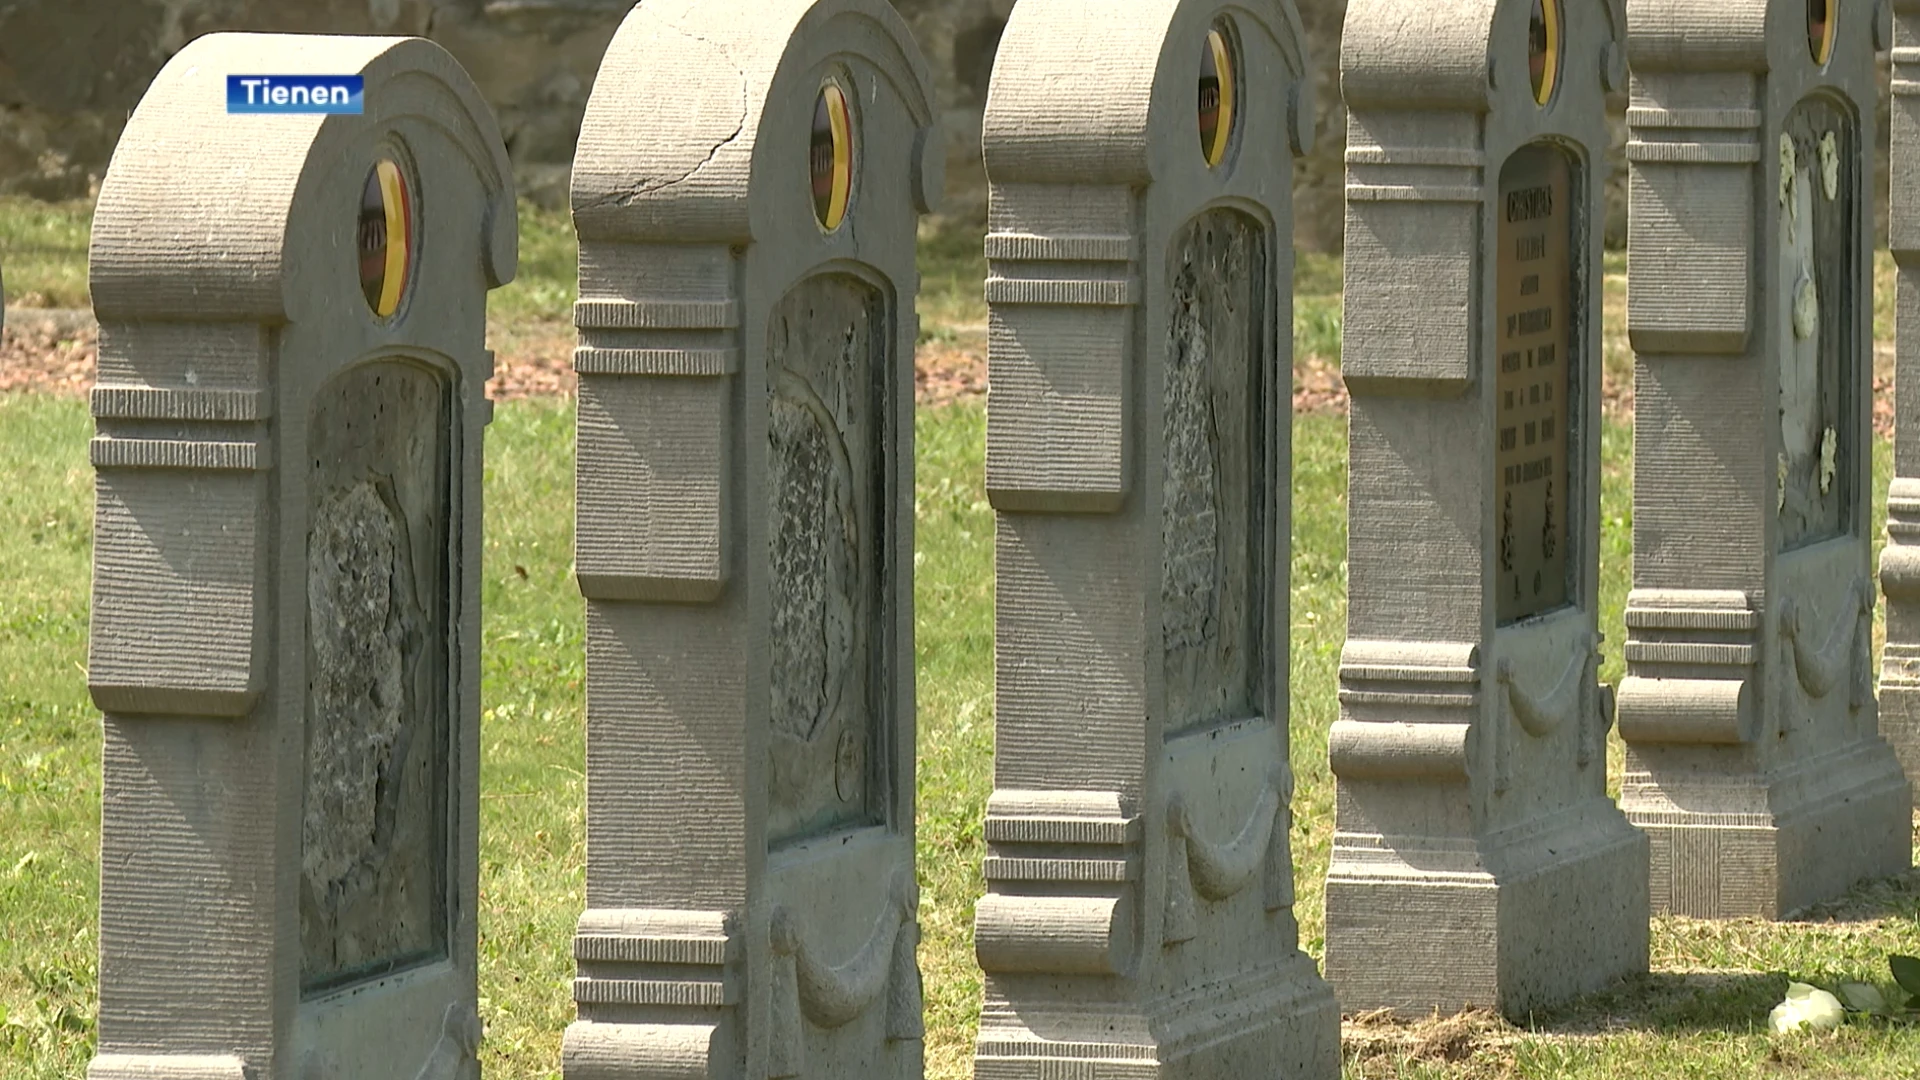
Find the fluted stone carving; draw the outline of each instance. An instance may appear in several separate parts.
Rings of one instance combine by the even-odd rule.
[[[1620,731],[1629,748],[1621,805],[1653,842],[1653,910],[1702,917],[1781,917],[1868,877],[1903,871],[1910,863],[1909,786],[1878,727],[1871,672],[1871,192],[1876,49],[1886,45],[1888,11],[1883,0],[1844,0],[1812,6],[1796,0],[1629,0],[1631,32],[1629,329],[1636,359],[1633,584],[1626,611],[1628,671],[1620,690]],[[1888,692],[1899,698],[1902,617],[1889,616]],[[1895,481],[1888,595],[1899,596],[1900,487]]]
[[[978,904],[974,942],[987,979],[974,1071],[983,1080],[1070,1076],[1149,1078],[1332,1077],[1338,1073],[1338,1016],[1331,993],[1299,945],[1293,906],[1286,685],[1292,164],[1310,146],[1314,110],[1299,18],[1287,0],[1229,6],[1194,0],[1021,0],[1000,43],[986,122],[991,387],[986,482],[996,513],[996,781],[986,820],[988,894]]]
[[[578,1017],[562,1043],[567,1080],[673,1076],[917,1080],[923,1067],[914,852],[914,712],[912,614],[914,255],[917,217],[939,196],[942,150],[926,66],[900,17],[882,0],[649,0],[626,16],[595,81],[573,167],[572,209],[580,241],[576,568],[587,603],[587,905],[576,940]]]
[[[1349,114],[1343,374],[1351,395],[1348,636],[1340,665],[1340,715],[1329,736],[1338,814],[1326,890],[1328,976],[1347,1012],[1387,1007],[1409,1016],[1481,1006],[1516,1016],[1648,968],[1647,846],[1605,794],[1605,742],[1613,700],[1598,682],[1599,438],[1603,95],[1624,85],[1624,20],[1618,0],[1350,0],[1341,75]]]
[[[374,1080],[478,1076],[477,960],[481,482],[492,356],[485,348],[485,293],[513,277],[517,247],[514,187],[497,124],[466,75],[444,50],[420,39],[224,34],[194,40],[162,70],[133,115],[100,192],[90,251],[91,292],[102,331],[91,459],[98,475],[88,683],[104,717],[99,1052],[88,1072],[95,1080]],[[226,76],[261,73],[363,76],[363,115],[229,115]]]

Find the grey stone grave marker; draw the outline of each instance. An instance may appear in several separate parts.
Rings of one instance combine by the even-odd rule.
[[[606,54],[587,109],[573,169],[572,208],[580,240],[577,574],[587,601],[587,904],[574,943],[578,1016],[563,1040],[567,1080],[669,1076],[919,1078],[923,1067],[914,852],[915,734],[912,629],[913,373],[916,223],[939,192],[942,158],[927,68],[903,22],[883,0],[650,0],[629,12]]]
[[[489,418],[486,291],[512,278],[518,241],[511,173],[495,120],[464,72],[443,49],[420,39],[221,34],[195,40],[162,69],[129,121],[99,195],[90,251],[92,296],[101,327],[91,460],[98,477],[88,688],[104,715],[99,1042],[90,1080],[404,1080],[477,1076],[476,952],[482,435]],[[227,115],[227,74],[363,75],[363,115]]]
[[[1341,66],[1349,118],[1343,374],[1351,394],[1348,635],[1340,666],[1340,715],[1329,735],[1338,811],[1326,893],[1326,970],[1348,1012],[1386,1007],[1408,1015],[1481,1006],[1516,1015],[1648,968],[1647,847],[1604,791],[1611,699],[1598,680],[1598,541],[1603,93],[1625,85],[1622,10],[1609,0],[1354,0],[1348,7]]]
[[[1876,40],[1885,40],[1886,9],[1868,0],[1779,0],[1730,6],[1715,0],[1631,0],[1629,331],[1636,357],[1633,584],[1626,611],[1628,673],[1620,688],[1619,725],[1629,750],[1620,803],[1652,841],[1652,909],[1686,915],[1776,917],[1842,892],[1861,877],[1901,872],[1910,864],[1909,786],[1877,726],[1871,657],[1871,174]]]
[[[979,1079],[1337,1076],[1339,1019],[1331,992],[1299,945],[1293,906],[1287,682],[1293,158],[1309,147],[1313,112],[1300,20],[1290,0],[1231,5],[1203,0],[1022,0],[999,45],[984,124],[989,182],[990,391],[986,486],[997,512],[995,788],[985,821],[987,894],[976,909],[975,945],[987,981],[974,1072]]]
[[[1920,270],[1920,0],[1894,0],[1890,173],[1891,209],[1890,242],[1897,269],[1896,300],[1896,418],[1894,469],[1887,504],[1887,540],[1879,566],[1880,586],[1886,597],[1886,638],[1882,656],[1879,702],[1881,731],[1894,748],[1910,783],[1920,776],[1920,407]]]

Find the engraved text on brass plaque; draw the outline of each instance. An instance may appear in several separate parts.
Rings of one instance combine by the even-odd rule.
[[[1496,576],[1498,620],[1504,624],[1561,606],[1569,600],[1569,395],[1573,363],[1573,238],[1577,220],[1572,203],[1571,168],[1566,154],[1538,144],[1515,152],[1502,171],[1498,207],[1495,347],[1497,439],[1495,461],[1497,531]]]

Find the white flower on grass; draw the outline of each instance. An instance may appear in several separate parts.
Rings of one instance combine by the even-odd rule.
[[[1816,1031],[1832,1030],[1840,1024],[1844,1015],[1844,1007],[1832,993],[1804,983],[1791,982],[1785,999],[1770,1012],[1771,1029],[1776,1033],[1785,1034],[1805,1028]]]

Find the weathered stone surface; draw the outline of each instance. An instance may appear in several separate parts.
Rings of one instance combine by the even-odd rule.
[[[1808,33],[1813,8],[1796,0],[1769,0],[1730,20],[1724,5],[1694,0],[1630,0],[1633,69],[1629,330],[1636,357],[1634,578],[1627,609],[1627,673],[1620,690],[1620,730],[1629,747],[1621,805],[1653,841],[1653,909],[1702,917],[1781,917],[1869,877],[1906,870],[1910,859],[1909,785],[1878,728],[1872,681],[1869,461],[1872,289],[1865,129],[1874,114],[1874,50],[1886,43],[1885,5],[1838,3],[1828,58]],[[1721,59],[1712,71],[1700,70],[1701,49]]]
[[[212,34],[181,50],[140,102],[102,188],[90,248],[90,283],[102,340],[91,459],[99,475],[88,688],[104,714],[99,1052],[91,1071],[102,1078],[167,1075],[312,1079],[478,1077],[477,963],[480,489],[491,357],[485,350],[485,292],[512,278],[518,241],[510,166],[491,115],[471,82],[444,49],[417,39]],[[256,72],[363,75],[371,104],[365,116],[231,117],[224,109],[225,76]],[[419,197],[380,204],[378,230],[364,227],[361,195],[371,172]],[[394,304],[377,316],[359,282],[368,256],[377,256]]]
[[[1612,710],[1598,673],[1599,402],[1604,94],[1624,86],[1625,17],[1617,1],[1504,0],[1462,8],[1416,0],[1351,0],[1341,66],[1349,120],[1343,372],[1351,394],[1348,630],[1340,668],[1340,715],[1328,737],[1338,803],[1326,893],[1326,967],[1346,1012],[1386,1007],[1409,1017],[1479,1006],[1518,1016],[1648,968],[1647,845],[1605,793],[1605,738]]]
[[[1864,162],[1854,125],[1833,100],[1817,98],[1800,102],[1786,118],[1779,148],[1783,178],[1776,236],[1783,296],[1775,314],[1785,328],[1780,337],[1780,408],[1781,458],[1777,459],[1781,550],[1790,550],[1839,535],[1850,526],[1858,471],[1854,466],[1860,432],[1848,420],[1862,389],[1854,383],[1860,374],[1848,360],[1862,352],[1856,321],[1847,317],[1855,267],[1862,255],[1856,239],[1858,174]]]
[[[1339,1073],[1337,1006],[1300,944],[1293,909],[1287,678],[1288,384],[1290,289],[1291,165],[1311,143],[1311,81],[1298,14],[1283,0],[1225,9],[1192,0],[1020,0],[1001,43],[984,131],[993,207],[987,241],[990,330],[987,486],[996,516],[996,758],[986,822],[988,893],[976,907],[975,947],[987,979],[975,1063],[976,1076],[1331,1077]],[[1061,71],[1085,73],[1074,94],[1059,93]]]
[[[873,409],[887,352],[887,311],[876,290],[849,275],[821,275],[802,282],[773,309],[768,336],[769,591],[773,608],[771,688],[771,835],[782,840],[869,818],[868,777],[875,734],[873,706],[882,692],[877,652],[886,546],[883,521],[885,448],[876,437],[884,425]]]
[[[1264,441],[1269,434],[1264,393],[1267,311],[1272,295],[1266,232],[1253,219],[1230,209],[1205,210],[1171,240],[1170,312],[1164,384],[1163,570],[1161,596],[1169,731],[1256,715],[1262,621],[1261,543],[1266,534]]]
[[[1894,468],[1887,501],[1887,541],[1879,565],[1880,586],[1887,600],[1886,630],[1879,681],[1881,730],[1894,748],[1920,803],[1920,411],[1914,407],[1915,388],[1920,383],[1920,205],[1920,69],[1920,1],[1894,0],[1893,46],[1899,62],[1894,66],[1890,116],[1892,194],[1890,238],[1896,266],[1896,390]]]
[[[628,14],[597,77],[572,172],[572,206],[581,252],[576,566],[587,605],[587,903],[574,944],[578,1017],[562,1040],[568,1077],[698,1075],[724,1080],[797,1077],[919,1078],[923,1068],[913,810],[912,415],[916,220],[938,196],[942,142],[929,74],[902,21],[882,0],[647,0]]]
[[[447,392],[440,378],[427,368],[390,360],[370,362],[345,372],[321,390],[310,423],[307,608],[306,790],[302,832],[304,981],[314,987],[443,953],[445,946],[447,728],[449,595],[447,578],[449,533]]]

